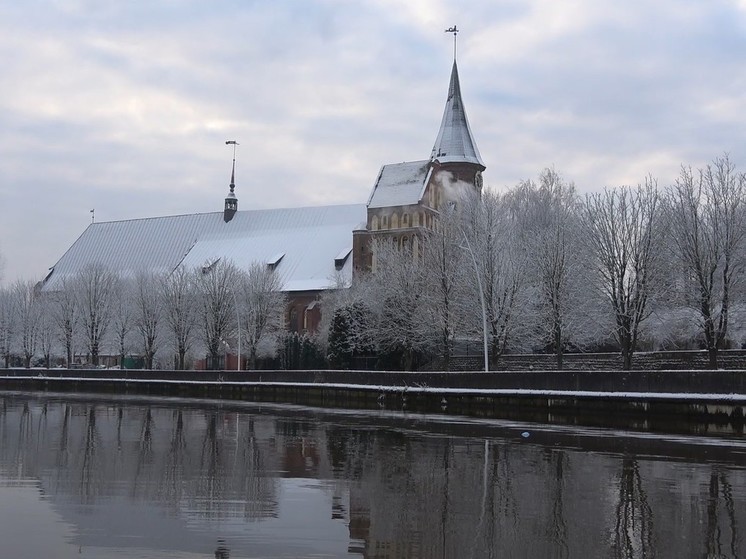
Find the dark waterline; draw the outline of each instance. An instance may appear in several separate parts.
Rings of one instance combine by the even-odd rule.
[[[739,557],[746,554],[742,525],[746,522],[746,441],[741,437],[686,436],[390,412],[336,411],[291,406],[212,401],[7,393],[0,392],[0,557],[224,557]]]

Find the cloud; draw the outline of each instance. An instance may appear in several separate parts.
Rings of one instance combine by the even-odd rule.
[[[472,0],[372,0],[353,3],[337,0],[258,2],[223,0],[211,3],[161,0],[148,2],[38,1],[0,5],[0,54],[5,64],[0,98],[0,250],[6,259],[6,279],[41,277],[88,224],[92,206],[101,220],[220,210],[229,179],[231,153],[223,141],[238,139],[237,188],[241,209],[366,201],[381,164],[428,158],[440,122],[450,71],[453,38],[443,30],[457,23],[461,87],[473,131],[487,166],[485,184],[504,189],[552,165],[583,192],[617,184],[635,184],[652,172],[663,186],[674,179],[681,162],[700,167],[726,150],[741,168],[746,168],[744,156],[738,152],[745,123],[744,64],[746,8],[744,2],[679,0],[613,2],[609,0]]]

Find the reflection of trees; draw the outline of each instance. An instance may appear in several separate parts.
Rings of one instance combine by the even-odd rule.
[[[137,461],[133,489],[133,494],[137,492],[143,469],[152,463],[152,456],[153,452],[152,443],[152,436],[154,427],[153,416],[151,407],[146,408],[139,435]]]
[[[23,466],[24,460],[24,453],[28,450],[33,439],[32,418],[28,402],[24,402],[19,423],[19,433],[16,450],[16,459],[15,457],[16,470],[20,472]]]
[[[551,479],[551,504],[552,508],[549,526],[549,541],[554,541],[556,557],[564,558],[569,557],[569,551],[567,541],[567,528],[563,501],[566,460],[565,452],[554,450],[549,454],[549,461],[554,473]]]
[[[276,500],[276,493],[273,480],[268,473],[265,452],[260,445],[255,432],[255,421],[254,417],[248,417],[245,439],[240,455],[238,443],[236,449],[236,456],[241,458],[240,464],[235,464],[239,476],[237,489],[244,502],[243,517],[248,520],[256,520],[269,517],[276,517],[278,504]],[[237,430],[239,425],[237,420]]]
[[[98,472],[97,453],[98,442],[99,438],[96,423],[96,409],[95,405],[91,405],[86,414],[86,419],[85,438],[83,452],[79,493],[84,503],[90,503],[97,493],[97,476]]]
[[[58,448],[56,463],[59,475],[63,469],[67,467],[69,459],[69,428],[71,408],[70,404],[65,404],[64,409],[59,443]]]
[[[183,489],[182,485],[184,456],[186,452],[187,445],[184,430],[183,410],[179,409],[172,412],[173,426],[165,459],[163,473],[163,479],[160,485],[160,490],[162,498],[168,503],[173,506],[177,504],[181,497]]]
[[[210,412],[207,418],[207,424],[202,444],[200,463],[200,477],[197,484],[197,496],[203,505],[202,513],[209,518],[218,517],[220,513],[220,501],[223,497],[224,481],[224,468],[222,462],[221,441],[218,435],[218,412]]]
[[[717,558],[726,557],[722,541],[725,532],[730,532],[729,557],[739,558],[738,541],[738,534],[732,486],[729,481],[727,472],[718,466],[713,466],[710,475],[709,492],[707,504],[706,551],[706,558]],[[727,518],[727,526],[721,526],[720,519],[720,502],[721,496]]]
[[[655,555],[655,549],[653,543],[653,517],[652,510],[648,503],[648,499],[642,483],[637,460],[625,456],[622,460],[622,470],[619,482],[619,498],[616,510],[616,520],[613,547],[613,556],[618,558],[651,557]]]

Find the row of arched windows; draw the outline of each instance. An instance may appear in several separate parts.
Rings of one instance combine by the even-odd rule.
[[[372,231],[381,230],[426,226],[431,226],[432,217],[421,212],[416,212],[412,214],[404,213],[400,217],[398,213],[394,212],[392,214],[379,216],[374,214],[371,219],[370,227]]]

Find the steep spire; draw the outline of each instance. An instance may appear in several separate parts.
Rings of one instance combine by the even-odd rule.
[[[431,161],[436,161],[441,164],[448,163],[471,163],[480,166],[482,171],[486,168],[481,158],[475,141],[471,132],[461,96],[459,79],[456,61],[454,60],[446,104],[440,128],[431,155]]]
[[[224,220],[226,223],[232,220],[233,217],[237,211],[238,205],[238,200],[234,193],[235,187],[235,167],[236,157],[235,157],[237,142],[233,140],[226,141],[226,145],[233,145],[233,157],[231,177],[229,188],[229,194],[225,197],[224,214]]]

